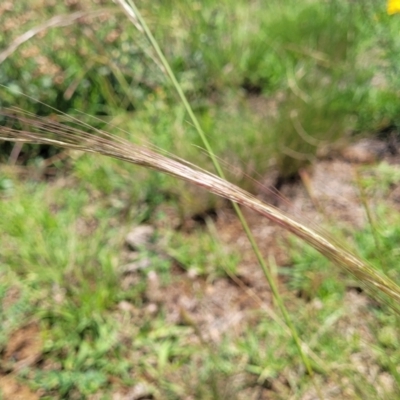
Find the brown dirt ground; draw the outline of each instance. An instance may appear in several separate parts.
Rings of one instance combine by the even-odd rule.
[[[31,366],[38,362],[42,355],[42,341],[39,326],[36,322],[33,322],[20,328],[11,335],[6,347],[1,358],[1,369],[5,374],[0,374],[0,388],[3,400],[35,400],[40,398],[38,394],[31,391],[29,388],[18,382],[16,375],[21,369]]]
[[[237,276],[230,279],[218,279],[212,282],[207,282],[197,277],[192,277],[177,266],[174,271],[174,284],[162,287],[159,283],[156,274],[151,274],[149,280],[148,299],[156,308],[162,303],[168,319],[172,322],[179,322],[183,311],[189,315],[206,335],[216,341],[228,330],[240,331],[246,316],[251,315],[247,310],[256,308],[271,309],[272,300],[268,285],[247,238],[232,209],[228,207],[219,211],[215,223],[219,238],[225,246],[239,252],[242,257]],[[364,164],[374,162],[384,157],[387,162],[398,163],[398,158],[381,152],[384,143],[373,140],[364,141],[343,150],[335,160],[324,159],[317,161],[313,168],[302,172],[300,181],[283,184],[278,196],[268,188],[261,187],[259,197],[274,204],[308,225],[318,227],[332,225],[359,229],[367,223],[366,213],[360,198],[359,190],[355,184],[356,170]],[[244,214],[265,259],[274,259],[278,265],[287,265],[289,261],[287,253],[282,245],[287,239],[287,234],[280,228],[250,210],[243,209]],[[400,188],[393,188],[388,200],[394,208],[399,208],[397,192]]]

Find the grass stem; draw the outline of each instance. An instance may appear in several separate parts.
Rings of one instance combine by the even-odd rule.
[[[211,146],[184,92],[161,49],[142,15],[132,0],[127,1],[149,40],[161,62],[176,91],[205,147],[212,161],[214,167],[220,178],[225,179],[225,176],[216,156],[213,151]],[[246,220],[238,204],[232,201],[233,207],[246,234],[259,263],[264,272],[266,278],[271,289],[274,298],[276,299],[285,321],[289,328],[292,335],[301,358],[309,374],[312,376],[312,370],[310,362],[307,356],[303,351],[300,343],[298,335],[288,313],[277,287],[274,283],[266,262],[264,259]],[[125,0],[116,0],[121,4]],[[126,12],[126,6],[122,7]]]

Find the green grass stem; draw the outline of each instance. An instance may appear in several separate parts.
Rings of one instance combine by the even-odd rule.
[[[174,73],[156,40],[140,12],[132,0],[127,0],[133,12],[140,24],[147,37],[157,54],[168,76],[171,80],[175,89],[204,145],[211,159],[217,173],[222,179],[226,179],[223,171],[201,126]],[[303,351],[300,343],[298,335],[287,311],[278,289],[274,283],[266,263],[263,257],[245,218],[238,204],[232,201],[232,205],[249,240],[252,248],[263,271],[270,287],[274,298],[276,299],[285,321],[289,328],[301,358],[310,376],[313,375],[311,364],[307,356]],[[123,0],[117,0],[124,10],[130,15]]]

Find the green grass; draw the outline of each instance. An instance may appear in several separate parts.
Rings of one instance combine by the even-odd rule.
[[[180,222],[222,204],[211,195],[168,177],[108,159],[72,153],[54,165],[56,174],[49,182],[42,179],[42,162],[55,153],[39,147],[24,147],[20,159],[30,166],[28,178],[0,165],[0,352],[4,354],[16,331],[32,321],[40,323],[41,361],[13,373],[22,384],[40,392],[44,398],[108,398],[141,386],[156,398],[248,398],[256,393],[278,399],[307,397],[314,391],[287,330],[257,307],[246,313],[239,329],[224,330],[217,340],[207,336],[207,325],[184,310],[171,321],[170,299],[166,304],[153,291],[166,295],[178,287],[179,299],[192,289],[199,307],[212,307],[206,299],[219,283],[232,281],[242,257],[219,241],[211,223],[190,234],[171,230],[159,205],[172,206]],[[253,179],[275,168],[286,178],[312,160],[319,144],[334,145],[337,140],[390,126],[398,130],[398,18],[384,16],[384,5],[373,2],[261,2],[224,2],[153,2],[140,6],[192,104],[217,156],[224,160],[228,179],[254,191]],[[140,143],[151,143],[205,168],[212,166],[182,106],[178,103],[167,80],[155,64],[150,45],[119,13],[100,20],[82,21],[65,28],[55,28],[23,45],[1,65],[0,82],[72,115],[81,110],[79,118]],[[398,398],[399,374],[398,318],[386,305],[367,300],[353,278],[339,272],[314,251],[295,244],[290,248],[291,268],[277,269],[285,282],[283,294],[296,328],[313,353],[310,357],[321,392],[341,398]],[[380,223],[353,234],[354,246],[372,263],[397,281],[398,222],[392,211],[383,205],[373,217]],[[150,267],[127,278],[121,267],[128,261],[123,237],[134,226],[143,222],[158,223],[156,242],[168,250],[140,249],[137,259],[150,260]],[[383,164],[361,173],[360,184],[377,205],[398,179],[398,168]],[[45,0],[32,3],[34,18],[0,29],[0,48],[6,47],[13,38],[54,15],[72,11],[60,4],[44,9]],[[1,88],[0,106],[16,105],[37,114],[49,114],[44,106]],[[0,363],[1,375],[12,372],[16,359]],[[18,3],[5,17],[25,16],[24,6]],[[0,145],[1,159],[6,161],[11,147]],[[375,77],[383,77],[381,85],[370,85]],[[161,279],[154,288],[153,272]],[[31,58],[30,51],[45,58]],[[82,2],[84,10],[93,5]]]
[[[300,397],[314,391],[300,364],[295,347],[286,330],[257,308],[246,312],[239,330],[223,331],[217,341],[211,340],[206,325],[187,311],[171,322],[171,300],[163,297],[177,290],[176,302],[193,284],[196,304],[207,304],[207,291],[236,274],[237,254],[227,252],[216,240],[212,225],[188,234],[178,233],[161,226],[155,237],[156,245],[168,249],[168,258],[162,251],[141,249],[138,256],[151,261],[147,269],[134,275],[134,283],[126,283],[122,266],[124,262],[123,237],[132,226],[143,220],[134,202],[129,210],[110,199],[108,191],[101,192],[91,177],[82,175],[80,170],[49,183],[18,178],[18,174],[2,167],[2,182],[9,182],[1,192],[1,208],[4,213],[0,223],[2,246],[0,258],[2,281],[0,293],[2,301],[0,344],[4,352],[15,331],[32,321],[39,321],[42,344],[40,363],[20,370],[16,375],[21,383],[51,398],[86,398],[95,393],[105,398],[140,385],[157,398],[179,398],[191,395],[197,398],[238,398],[246,393],[266,392],[275,398]],[[384,305],[376,303],[359,294],[355,279],[337,271],[322,257],[302,245],[291,247],[292,266],[284,274],[287,290],[284,295],[297,330],[316,356],[311,358],[322,393],[329,395],[332,385],[341,398],[397,398],[399,379],[396,367],[399,358],[397,341],[398,317]],[[353,234],[355,245],[376,267],[385,269],[394,279],[398,279],[397,264],[398,222],[389,208],[383,208],[376,217],[380,222],[377,234],[385,257],[374,251],[370,227]],[[371,201],[382,199],[396,181],[397,166],[381,165],[361,171],[360,183],[368,191]],[[108,176],[111,192],[120,190],[124,177],[118,174],[119,162],[102,161],[103,168],[116,168]],[[76,165],[91,161],[95,165],[101,158],[80,156]],[[154,271],[159,277],[159,283],[154,288],[150,276]],[[4,301],[12,291],[19,293],[11,302]],[[8,369],[17,361],[7,360]],[[368,370],[377,371],[374,379]],[[386,179],[385,190],[381,186]]]
[[[284,176],[291,176],[300,167],[314,159],[317,144],[326,141],[331,144],[352,132],[372,131],[391,125],[398,126],[398,111],[396,95],[399,85],[396,59],[398,19],[384,15],[384,4],[339,1],[323,3],[286,1],[284,5],[279,2],[256,2],[249,6],[247,2],[233,2],[226,0],[217,4],[207,1],[194,4],[179,0],[170,4],[154,2],[150,5],[141,5],[149,24],[203,125],[216,154],[231,163],[237,163],[246,171],[262,171],[273,166]],[[167,79],[156,65],[154,52],[143,36],[121,15],[121,11],[110,4],[112,10],[107,17],[92,17],[63,28],[50,29],[44,37],[37,36],[21,46],[3,63],[0,84],[13,88],[68,113],[81,110],[90,115],[114,117],[120,127],[131,132],[132,121],[140,118],[139,129],[132,132],[138,137],[144,129],[140,115],[152,125],[151,134],[143,132],[147,140],[199,165],[210,166],[210,161],[192,147],[200,144],[194,134],[182,143],[180,132],[192,130],[187,117],[177,102]],[[45,0],[32,4],[34,18],[27,18],[26,24],[16,24],[16,17],[23,12],[18,4],[4,15],[10,19],[0,35],[0,47],[6,47],[16,36],[56,15],[74,11],[58,4],[44,9]],[[43,106],[2,90],[1,106],[15,104],[40,114],[48,113]],[[247,100],[250,95],[259,95],[263,117],[253,110],[255,105]],[[82,1],[81,9],[93,12],[94,6]],[[268,104],[262,103],[262,99],[268,99]]]

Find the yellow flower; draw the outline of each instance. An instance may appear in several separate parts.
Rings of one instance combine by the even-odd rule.
[[[397,14],[395,13],[400,13],[400,0],[388,0],[387,7],[387,13],[390,15]]]

